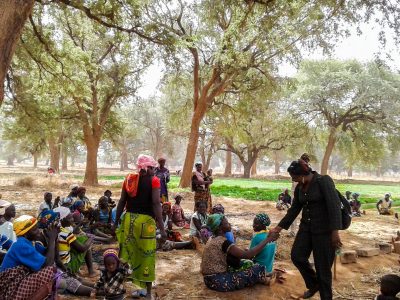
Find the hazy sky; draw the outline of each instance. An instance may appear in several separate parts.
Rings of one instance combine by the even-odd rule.
[[[378,39],[378,35],[380,28],[376,25],[365,24],[361,27],[362,35],[357,35],[355,28],[354,29],[349,37],[344,39],[336,45],[332,58],[344,60],[347,59],[356,59],[362,62],[370,61],[377,57],[377,53],[381,59],[385,59],[390,66],[395,70],[400,70],[400,54],[397,48],[394,44],[393,40],[389,39],[385,48],[383,48]],[[143,80],[143,85],[139,90],[139,95],[143,98],[154,95],[158,92],[157,86],[162,76],[162,70],[160,66],[156,65],[152,65],[145,74]],[[296,74],[296,68],[289,65],[283,65],[280,71],[283,75],[290,76]],[[304,57],[311,59],[323,59],[324,57],[321,51],[316,51],[312,53],[304,53]],[[390,54],[393,60],[392,61],[388,60],[386,54]],[[388,37],[390,37],[390,33],[388,32]]]

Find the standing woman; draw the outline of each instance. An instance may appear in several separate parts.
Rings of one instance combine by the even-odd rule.
[[[281,229],[288,229],[299,213],[302,211],[302,215],[298,232],[292,247],[291,256],[292,262],[299,270],[304,280],[308,290],[304,293],[303,298],[306,299],[311,298],[318,290],[322,300],[332,300],[332,276],[331,269],[334,259],[336,250],[342,246],[338,231],[342,228],[341,207],[341,203],[336,190],[332,179],[328,176],[321,176],[316,172],[311,170],[307,162],[301,159],[292,162],[287,171],[288,171],[293,181],[298,183],[294,192],[294,199],[291,207],[285,216],[274,229],[270,230],[269,234],[270,240],[276,240],[279,236]],[[312,267],[308,261],[312,251],[313,254],[316,272]]]
[[[196,203],[199,202],[203,202],[207,203],[208,211],[210,213],[212,213],[212,204],[210,190],[209,186],[214,182],[212,180],[208,180],[207,175],[202,171],[202,167],[203,167],[202,163],[199,162],[195,164],[196,171],[193,172],[192,179],[192,190],[194,193],[194,210],[196,210]]]
[[[117,206],[116,219],[115,226],[121,223],[116,233],[120,248],[119,256],[123,262],[127,262],[131,265],[133,272],[132,276],[134,284],[140,286],[141,289],[135,292],[134,296],[142,296],[151,299],[151,291],[152,283],[155,279],[156,226],[156,220],[162,238],[165,242],[166,234],[163,222],[160,201],[160,179],[153,175],[157,163],[151,156],[143,155],[139,155],[137,162],[138,173],[129,174],[124,181],[120,199]],[[120,220],[123,209],[127,209],[124,215]]]
[[[159,158],[158,161],[159,165],[160,166],[155,169],[155,176],[159,177],[160,183],[160,198],[162,203],[167,202],[169,201],[168,194],[168,190],[167,185],[170,180],[170,175],[169,170],[165,167],[166,159],[164,158]]]

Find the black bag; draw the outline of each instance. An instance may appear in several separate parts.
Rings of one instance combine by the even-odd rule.
[[[338,195],[338,197],[341,203],[341,207],[342,223],[341,230],[345,230],[348,229],[351,224],[352,216],[351,207],[349,203],[345,197],[336,189],[336,191]],[[323,177],[322,175],[319,179],[321,180]],[[317,180],[318,182],[320,181],[318,180]]]
[[[345,230],[348,229],[351,224],[352,217],[351,208],[350,204],[349,203],[345,197],[336,189],[338,196],[341,202],[341,206],[342,222],[342,226],[341,230]]]

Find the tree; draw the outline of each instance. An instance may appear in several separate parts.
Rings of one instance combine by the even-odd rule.
[[[348,132],[357,137],[357,124],[361,123],[370,124],[367,126],[378,126],[383,130],[390,127],[393,120],[390,116],[394,116],[400,112],[398,91],[400,87],[400,77],[384,66],[376,63],[371,63],[364,65],[355,61],[347,61],[343,62],[328,60],[322,61],[306,61],[302,63],[297,79],[297,90],[294,96],[307,121],[314,120],[319,124],[325,127],[328,132],[328,138],[321,166],[321,174],[327,174],[329,164],[329,160],[338,138],[339,132]]]
[[[269,89],[269,85],[265,84],[256,89],[246,90],[231,97],[236,100],[229,108],[224,107],[220,116],[220,125],[218,129],[219,134],[225,138],[226,144],[220,150],[229,151],[237,155],[244,168],[243,178],[250,178],[250,172],[260,154],[267,151],[280,150],[300,142],[300,138],[304,137],[307,132],[307,127],[301,120],[291,115],[289,110],[283,109],[280,99],[281,95],[281,88]]]

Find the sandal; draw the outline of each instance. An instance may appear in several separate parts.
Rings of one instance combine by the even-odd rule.
[[[131,298],[136,298],[147,297],[147,290],[145,289],[138,289],[140,290],[133,291],[131,296],[133,297]]]

